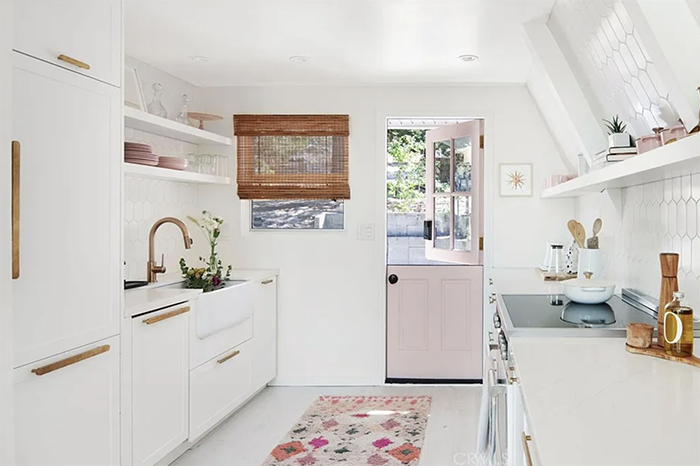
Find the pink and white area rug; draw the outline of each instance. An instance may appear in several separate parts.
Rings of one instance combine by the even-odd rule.
[[[282,442],[273,449],[263,466],[324,466],[339,463],[345,466],[371,466],[418,465],[431,403],[431,396],[320,396],[299,420]]]

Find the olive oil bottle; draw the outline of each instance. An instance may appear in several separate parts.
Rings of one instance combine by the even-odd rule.
[[[680,357],[691,356],[693,352],[693,309],[683,304],[684,292],[673,292],[673,301],[667,304],[664,310],[664,348],[667,354]]]

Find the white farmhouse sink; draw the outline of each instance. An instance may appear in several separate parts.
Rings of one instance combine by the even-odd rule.
[[[199,295],[196,306],[197,306],[195,326],[195,334],[199,339],[203,339],[239,324],[251,318],[253,313],[253,284],[246,280],[229,280],[224,288]],[[172,286],[182,288],[184,284],[180,283]]]

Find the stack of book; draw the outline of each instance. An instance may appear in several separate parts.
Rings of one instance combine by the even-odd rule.
[[[593,160],[592,169],[599,169],[611,164],[627,160],[628,159],[637,155],[637,147],[611,147],[595,155]]]

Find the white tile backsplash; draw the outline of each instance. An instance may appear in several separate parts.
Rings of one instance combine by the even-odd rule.
[[[600,121],[619,115],[628,125],[628,131],[637,137],[652,133],[652,128],[675,124],[678,118],[669,101],[666,88],[660,77],[655,64],[651,60],[627,11],[622,0],[557,0],[547,23],[576,75],[593,111]]]
[[[189,251],[185,251],[181,231],[173,225],[163,225],[158,231],[155,241],[156,260],[160,262],[161,254],[165,254],[165,265],[169,272],[175,272],[179,270],[178,260],[184,256],[190,264],[194,265],[201,254],[206,251],[201,234],[186,216],[198,218],[203,208],[200,203],[197,185],[138,177],[126,176],[124,182],[124,256],[127,263],[126,278],[130,280],[145,279],[148,254],[148,237],[150,229],[156,220],[170,216],[178,218],[186,223],[194,242],[193,248]],[[190,152],[197,152],[196,145],[132,129],[125,128],[125,141],[150,143],[154,153],[161,155],[183,156]]]
[[[589,205],[585,200],[581,205],[581,216],[587,225],[595,216],[602,215],[604,222],[604,236],[601,240],[601,248],[610,254],[612,263],[608,277],[617,281],[621,286],[636,288],[650,295],[658,297],[660,286],[660,276],[659,253],[664,252],[675,252],[680,254],[679,287],[684,292],[691,307],[700,310],[700,174],[695,174],[622,189],[622,211],[616,213],[613,209],[599,210],[600,199]],[[619,222],[614,219],[615,214],[619,216]]]

